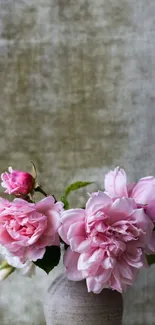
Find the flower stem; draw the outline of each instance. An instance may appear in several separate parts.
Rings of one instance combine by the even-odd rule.
[[[37,186],[35,189],[36,192],[40,192],[41,193],[46,197],[48,196],[46,192],[43,190],[41,186]]]

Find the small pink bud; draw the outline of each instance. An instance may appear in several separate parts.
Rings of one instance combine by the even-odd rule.
[[[23,171],[13,170],[12,167],[9,167],[8,169],[9,173],[7,172],[2,173],[1,176],[2,183],[1,184],[6,190],[5,189],[5,193],[17,195],[26,195],[30,193],[33,189],[35,184],[35,180],[32,175],[28,173]]]

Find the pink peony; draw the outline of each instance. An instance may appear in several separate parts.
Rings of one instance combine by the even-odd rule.
[[[26,195],[30,193],[33,189],[35,182],[35,180],[32,175],[28,173],[23,171],[13,170],[12,167],[8,167],[9,173],[6,172],[1,174],[2,184],[1,182],[2,187],[6,188],[5,193],[17,195],[22,195],[20,194]]]
[[[105,177],[105,191],[113,198],[123,197],[127,197],[134,198],[135,202],[140,206],[138,207],[144,207],[145,211],[145,212],[151,219],[154,223],[155,225],[155,177],[151,176],[145,177],[140,179],[137,183],[131,184],[127,184],[127,179],[126,174],[124,170],[117,167],[112,171],[108,172]],[[155,253],[155,231],[153,231],[152,234],[152,238],[148,247],[146,251],[147,254],[150,254]]]
[[[12,202],[10,202],[1,198],[0,201],[0,244],[4,246],[12,255],[19,258],[20,262],[24,263],[27,261],[35,261],[42,258],[45,252],[46,246],[59,245],[59,237],[57,231],[60,221],[60,214],[62,210],[63,204],[60,202],[55,203],[54,197],[50,196],[46,198],[35,204],[33,203],[29,203],[22,199],[16,199]]]
[[[143,205],[147,205],[154,197],[155,200],[155,177],[151,176],[145,177],[140,179],[137,183],[133,184],[127,184],[127,179],[126,174],[124,170],[117,167],[112,171],[108,172],[105,176],[105,191],[112,197],[129,197],[134,198],[137,204]]]
[[[143,267],[147,266],[144,251],[150,243],[153,227],[153,223],[145,213],[143,208],[137,208],[135,201],[131,198],[120,198],[112,199],[109,195],[104,192],[98,192],[91,195],[86,205],[86,209],[71,209],[63,212],[61,218],[61,224],[59,228],[59,234],[66,244],[70,245],[64,256],[64,263],[67,275],[70,280],[78,281],[86,278],[87,287],[89,292],[100,293],[106,286],[121,292],[126,289],[127,285],[132,285],[139,270]]]

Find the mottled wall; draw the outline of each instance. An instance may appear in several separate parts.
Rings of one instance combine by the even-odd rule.
[[[0,170],[3,171],[9,164],[16,168],[30,169],[30,160],[34,161],[38,168],[41,182],[49,192],[54,191],[58,198],[66,184],[76,180],[95,180],[100,188],[103,188],[104,172],[117,165],[124,166],[128,172],[130,180],[149,174],[155,173],[154,163],[155,159],[155,130],[154,126],[155,116],[154,102],[155,98],[154,90],[155,86],[155,18],[155,0],[95,0],[0,0],[0,111],[1,115],[0,124]],[[47,279],[43,272],[38,271],[37,277],[32,280],[23,278],[14,274],[10,279],[0,285],[0,325],[16,324],[31,325],[44,325],[44,321],[41,303],[43,293],[51,279],[52,275]],[[124,320],[124,325],[153,325],[155,316],[154,308],[155,294],[154,268],[143,274],[133,289],[129,290],[125,297],[126,309]],[[72,204],[81,204],[86,190],[82,190],[78,200],[72,195]]]

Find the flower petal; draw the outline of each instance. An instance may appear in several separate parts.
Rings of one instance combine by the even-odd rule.
[[[81,221],[85,219],[85,211],[84,209],[80,209],[76,208],[78,209],[71,209],[64,211],[61,215],[61,223],[63,224],[67,222],[71,225],[72,224],[75,222]]]
[[[112,199],[104,192],[100,191],[97,192],[92,194],[88,200],[86,204],[86,207],[87,215],[89,215],[93,214],[99,210],[104,208],[106,207],[112,203]]]
[[[154,197],[155,199],[155,177],[151,176],[148,177],[142,178],[141,178],[134,187],[131,194],[131,197],[134,198],[137,203],[144,204],[148,204]]]
[[[128,218],[133,212],[136,207],[136,205],[133,199],[127,198],[119,198],[115,200],[109,209],[110,222],[111,224],[115,222],[120,220],[124,220],[128,219]]]
[[[72,252],[70,248],[68,248],[64,255],[64,265],[66,268],[66,274],[69,280],[75,281],[79,281],[84,279],[83,273],[77,269],[77,266],[79,255],[78,253]]]
[[[55,200],[53,196],[49,196],[36,203],[36,207],[37,211],[41,213],[45,213],[45,212],[50,210],[50,208],[51,210],[55,202]]]
[[[127,184],[126,174],[124,170],[125,169],[121,169],[118,167],[113,170],[115,171],[111,171],[105,175],[105,183],[104,181],[105,191],[112,197],[128,197]]]

